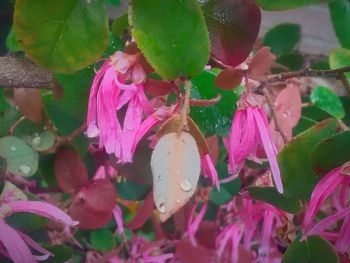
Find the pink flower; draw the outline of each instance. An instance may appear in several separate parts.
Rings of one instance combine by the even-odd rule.
[[[217,171],[209,154],[207,154],[201,157],[201,166],[204,177],[208,177],[211,178],[213,185],[215,185],[219,191],[220,189],[220,184]]]
[[[132,162],[132,157],[138,143],[142,137],[163,119],[162,112],[154,112],[152,105],[149,102],[144,92],[144,86],[145,74],[139,62],[139,54],[131,55],[118,51],[108,59],[97,73],[93,82],[90,93],[87,120],[87,126],[86,135],[89,137],[95,137],[99,136],[99,146],[104,148],[108,154],[115,154],[120,163]],[[126,109],[123,124],[120,123],[122,109]],[[143,120],[145,114],[150,117]]]
[[[50,204],[40,201],[33,201],[21,200],[18,198],[19,194],[14,192],[20,191],[18,190],[9,188],[4,190],[6,198],[1,200],[0,215],[0,240],[5,250],[5,251],[0,250],[1,253],[10,258],[15,262],[19,262],[28,263],[37,262],[37,260],[46,260],[49,256],[53,256],[50,252],[43,248],[28,236],[10,227],[3,218],[17,212],[27,212],[37,214],[63,224],[68,228],[77,224],[77,222],[73,221],[67,214],[60,209]],[[31,252],[29,246],[43,255],[40,256],[34,256]],[[69,232],[69,229],[65,230]]]
[[[257,152],[260,146],[264,149],[270,164],[272,175],[278,191],[283,194],[283,187],[276,157],[277,151],[275,146],[271,139],[268,129],[268,120],[265,112],[263,108],[262,98],[258,95],[250,93],[245,93],[241,95],[241,99],[238,103],[238,109],[235,113],[229,137],[225,139],[225,145],[229,154],[229,172],[233,174],[233,177],[237,177],[239,172],[243,167],[247,158],[258,162]]]
[[[208,204],[208,202],[207,202],[203,204],[196,218],[194,218],[195,212],[198,206],[198,202],[194,205],[193,205],[191,213],[188,221],[187,232],[190,240],[193,245],[197,244],[196,243],[195,238],[196,233],[198,230],[200,223],[202,220],[206,211]]]
[[[350,248],[350,207],[347,202],[347,196],[350,180],[349,174],[350,164],[349,162],[342,166],[334,169],[322,178],[317,184],[312,193],[311,198],[306,210],[303,222],[304,239],[312,235],[321,235],[331,241],[335,241],[335,248],[341,253],[346,253]],[[334,209],[330,210],[324,212],[327,214],[331,214],[314,224],[314,220],[318,211],[322,208],[326,201],[331,196]],[[327,231],[333,224],[343,219],[344,220],[340,229],[336,228],[336,230],[331,231]]]

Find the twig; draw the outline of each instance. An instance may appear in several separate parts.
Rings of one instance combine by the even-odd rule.
[[[275,123],[275,126],[278,132],[279,132],[283,139],[284,143],[288,143],[288,139],[282,128],[282,126],[279,121],[275,113],[275,110],[274,103],[271,98],[270,93],[270,92],[265,86],[264,90],[264,94],[266,99],[266,101],[270,109],[272,117]]]
[[[27,59],[22,58],[4,57],[0,57],[0,87],[11,88],[52,88],[53,84],[53,74],[49,71],[34,64]]]
[[[183,104],[181,110],[181,121],[182,125],[181,130],[187,130],[189,129],[188,126],[187,116],[189,112],[190,106],[190,94],[191,84],[189,80],[185,80],[184,85],[185,83],[185,94]]]

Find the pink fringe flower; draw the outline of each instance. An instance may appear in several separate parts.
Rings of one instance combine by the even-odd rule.
[[[334,241],[337,251],[344,254],[348,252],[350,248],[350,208],[347,197],[348,195],[350,180],[350,162],[346,162],[343,166],[333,169],[318,182],[312,193],[311,198],[306,210],[303,222],[304,239],[312,235],[321,235],[325,238],[331,241]],[[318,211],[322,208],[326,201],[330,197],[332,197],[332,204],[336,211],[332,210],[331,214],[314,224],[314,220]],[[333,231],[327,231],[331,226],[342,219],[344,220],[340,229]],[[328,214],[330,212],[324,211]]]
[[[93,82],[90,93],[87,117],[87,126],[86,135],[89,137],[95,137],[99,136],[99,146],[104,148],[108,154],[115,154],[120,163],[132,162],[132,158],[137,145],[141,138],[164,118],[162,110],[154,112],[152,105],[149,102],[144,92],[144,81],[146,76],[139,62],[140,54],[129,55],[122,52],[118,51],[108,59],[97,73]],[[126,107],[126,110],[123,125],[119,122],[118,113]],[[150,117],[143,120],[144,113]]]
[[[18,188],[14,188],[11,186],[3,191],[7,192],[2,196],[0,210],[0,240],[5,250],[0,249],[0,253],[10,258],[15,262],[32,263],[39,261],[46,260],[48,257],[53,256],[52,253],[43,248],[28,236],[10,227],[3,218],[17,212],[27,212],[43,216],[57,222],[64,224],[66,228],[78,224],[70,218],[67,214],[60,209],[50,204],[40,201],[28,201],[18,197],[20,196]],[[33,255],[29,247],[33,248],[36,251],[40,252],[43,255],[37,256]],[[65,230],[69,232],[69,229]]]
[[[250,93],[243,93],[240,100],[237,104],[239,109],[235,112],[230,133],[228,138],[226,138],[224,142],[229,154],[229,172],[233,174],[233,177],[237,177],[239,172],[243,167],[247,158],[258,162],[257,151],[261,145],[265,151],[268,160],[270,164],[272,174],[277,190],[281,193],[283,193],[283,187],[281,179],[280,172],[276,158],[277,150],[270,136],[268,129],[268,121],[267,116],[262,106],[263,105],[261,96]]]

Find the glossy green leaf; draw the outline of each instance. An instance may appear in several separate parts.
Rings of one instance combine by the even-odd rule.
[[[72,72],[84,68],[99,58],[107,46],[108,34],[107,14],[104,6],[104,2],[100,0],[92,0],[88,1],[82,0],[61,1],[49,0],[39,0],[35,1],[25,0],[16,1],[14,20],[14,27],[18,41],[27,55],[35,62],[56,72]]]
[[[219,102],[211,106],[195,106],[191,107],[190,115],[205,136],[217,135],[222,136],[226,136],[229,132],[234,112],[236,108],[236,103],[239,99],[239,95],[242,90],[241,88],[237,88],[234,90],[223,90],[217,87],[214,82],[217,75],[217,71],[212,70],[208,71],[204,71],[199,75],[191,79],[192,86],[191,93],[191,99],[203,99],[207,100],[215,98],[220,94],[221,98]]]
[[[312,90],[310,97],[310,99],[313,104],[317,107],[325,111],[331,115],[339,119],[343,118],[345,116],[345,112],[341,102],[339,98],[333,91],[326,87],[320,86]]]
[[[349,49],[341,48],[337,48],[339,49],[334,49],[330,52],[329,59],[331,69],[336,69],[344,67],[350,66],[350,51]],[[347,78],[348,82],[350,82],[350,73],[345,73],[345,74]]]
[[[95,230],[91,232],[91,243],[94,248],[98,251],[102,252],[106,252],[112,249],[116,246],[116,240],[115,240],[111,231],[107,229],[98,229],[100,230]]]
[[[312,170],[310,163],[310,156],[313,148],[323,140],[335,134],[338,126],[336,119],[326,119],[303,132],[297,136],[289,143],[283,149],[278,156],[278,161],[285,191],[284,194],[287,197],[297,197],[305,200],[309,199],[314,186],[318,179],[318,178]]]
[[[320,175],[324,175],[328,172],[335,168],[340,166],[346,162],[350,160],[350,131],[346,131],[341,133],[340,133],[326,139],[319,143],[313,150],[311,154],[311,164],[312,168],[316,173]]]
[[[152,3],[148,0],[131,0],[130,6],[129,21],[132,27],[132,34],[141,50],[147,59],[159,74],[161,76],[166,79],[175,79],[179,77],[193,76],[198,74],[202,71],[208,60],[209,56],[209,38],[204,19],[197,0],[189,0],[185,1],[173,0],[153,0]]]
[[[16,213],[6,218],[8,224],[17,229],[23,231],[31,231],[45,227],[45,226],[48,221],[48,219],[44,217],[35,214],[22,212],[20,213]]]
[[[255,199],[263,201],[268,203],[276,207],[280,208],[280,209],[289,213],[296,214],[300,213],[302,210],[301,203],[299,199],[292,197],[285,197],[284,195],[279,193],[274,187],[249,187],[248,190],[250,195]]]
[[[305,241],[294,240],[294,242],[289,246],[282,259],[282,263],[338,263],[339,259],[337,254],[332,244],[327,241],[319,236],[311,236]]]
[[[301,54],[295,53],[290,53],[288,54],[284,54],[277,58],[276,62],[289,68],[290,71],[295,71],[300,70],[303,68],[304,64],[304,58]]]
[[[266,10],[282,10],[289,9],[298,8],[313,4],[317,4],[325,2],[327,2],[327,0],[257,0],[257,4],[262,8]]]
[[[347,0],[334,0],[329,3],[329,8],[332,21],[335,32],[338,39],[342,47],[350,49],[350,2]]]
[[[35,134],[28,138],[27,142],[37,151],[45,151],[52,147],[54,144],[56,139],[55,136],[52,131],[48,130],[45,130],[39,134]]]
[[[234,67],[243,62],[249,55],[257,38],[260,27],[261,19],[261,13],[260,9],[256,4],[254,0],[206,0],[204,1],[199,1],[201,5],[209,32],[211,48],[211,55],[223,63]]]
[[[15,122],[20,116],[20,112],[14,107],[10,107],[10,106],[6,107],[4,104],[1,106],[5,106],[6,108],[2,111],[0,111],[0,124],[1,122],[0,129],[0,136],[3,136],[7,134],[9,129]]]
[[[38,161],[39,157],[37,152],[36,152],[27,144],[22,140],[16,137],[11,136],[7,136],[0,139],[0,156],[7,160],[7,170],[13,174],[22,176],[27,177],[33,175],[36,171],[38,167]]]
[[[271,51],[277,55],[281,55],[284,54],[289,53],[293,50],[299,41],[301,36],[301,29],[300,25],[296,24],[287,23],[283,23],[276,26],[269,30],[265,35],[263,39],[263,45],[271,47]]]
[[[218,191],[216,187],[214,187],[211,193],[210,200],[215,204],[219,206],[225,205],[227,203],[231,200],[233,196],[227,191],[226,190],[226,189],[221,187],[220,191]]]

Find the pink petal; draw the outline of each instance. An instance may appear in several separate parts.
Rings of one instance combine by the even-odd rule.
[[[321,220],[313,227],[308,231],[305,234],[305,236],[318,235],[319,235],[324,231],[332,224],[336,222],[349,215],[350,215],[350,207],[348,207],[348,208],[336,213],[336,214],[329,216]]]
[[[4,220],[0,218],[0,240],[6,249],[10,257],[14,262],[23,263],[35,263],[37,262],[31,252],[29,248],[25,243],[18,233],[16,231],[6,224]]]
[[[283,186],[277,161],[276,156],[276,151],[275,147],[272,142],[268,132],[267,125],[264,120],[263,114],[264,116],[265,114],[263,110],[254,109],[254,111],[253,111],[257,126],[259,130],[261,138],[261,141],[263,145],[265,151],[270,164],[272,175],[277,188],[278,192],[283,193]]]
[[[23,233],[19,233],[23,240],[31,247],[42,254],[44,255],[38,256],[34,256],[37,260],[42,261],[47,260],[50,256],[54,256],[52,253],[44,248],[30,237],[26,235]]]
[[[348,214],[345,219],[340,230],[338,239],[337,240],[335,245],[338,252],[342,253],[344,254],[348,252],[350,248],[350,217]]]
[[[306,210],[303,222],[303,229],[307,230],[310,226],[319,208],[340,183],[343,180],[344,176],[340,174],[340,168],[336,168],[323,177],[317,184],[314,189],[312,193],[311,198]]]
[[[73,226],[77,224],[77,222],[73,221],[70,216],[60,209],[48,203],[40,201],[16,201],[8,204],[8,205],[11,209],[13,213],[22,212],[27,212],[37,214],[48,218],[57,222],[63,223],[64,224],[68,226]]]
[[[117,224],[118,232],[120,234],[124,234],[124,228],[122,214],[122,209],[121,211],[120,207],[116,206],[115,207],[112,212],[113,212],[114,217]]]
[[[207,154],[202,157],[201,160],[201,164],[204,176],[206,177],[210,177],[211,178],[214,185],[216,185],[217,188],[220,192],[220,183],[218,179],[218,174],[214,165],[211,159],[209,154]]]
[[[203,204],[196,218],[194,220],[194,215],[196,210],[198,206],[198,203],[195,204],[192,209],[191,214],[188,221],[188,231],[187,229],[189,236],[190,240],[193,244],[197,243],[195,241],[195,236],[201,222],[206,211],[208,204],[208,202],[207,202]]]

